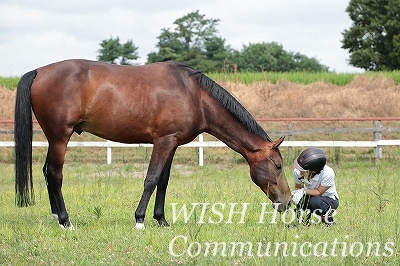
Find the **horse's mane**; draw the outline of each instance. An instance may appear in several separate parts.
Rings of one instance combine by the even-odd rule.
[[[201,72],[190,67],[186,65],[177,63],[180,66],[191,69],[192,73],[191,72],[190,76],[194,76],[196,81],[200,87],[215,99],[231,113],[235,118],[238,121],[250,132],[259,136],[267,141],[272,142],[271,138],[268,135],[265,131],[256,121],[253,117],[234,96],[221,86]]]

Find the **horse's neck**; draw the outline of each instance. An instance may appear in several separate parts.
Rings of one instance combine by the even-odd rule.
[[[207,132],[217,138],[223,142],[228,146],[237,152],[243,155],[246,159],[249,154],[254,152],[262,148],[265,141],[260,137],[254,134],[249,131],[242,125],[231,115],[225,110],[219,113],[218,115],[207,118],[208,122],[208,127]]]

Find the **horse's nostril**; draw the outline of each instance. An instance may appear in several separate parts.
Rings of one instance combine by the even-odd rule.
[[[274,209],[279,212],[283,212],[288,209],[289,209],[289,208],[291,204],[291,202],[290,201],[285,204],[280,201],[278,201],[274,203]]]

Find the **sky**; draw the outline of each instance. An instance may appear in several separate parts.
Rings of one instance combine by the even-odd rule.
[[[298,53],[315,58],[322,64],[339,73],[354,73],[363,71],[348,64],[349,53],[341,48],[342,32],[353,24],[346,12],[349,0],[250,0],[240,1],[204,0],[200,1],[174,0],[155,1],[147,0],[92,0],[88,1],[84,0],[53,1],[49,0],[1,0],[0,7],[0,76],[19,76],[32,69],[58,61],[75,58],[96,60],[101,41],[106,39],[119,37],[121,44],[131,39],[138,48],[139,63],[145,63],[149,52],[157,52],[156,44],[162,28],[173,28],[173,22],[187,14],[197,10],[207,18],[220,20],[217,27],[218,35],[226,40],[226,44],[237,50],[241,50],[243,46],[251,43],[278,42],[286,51]]]

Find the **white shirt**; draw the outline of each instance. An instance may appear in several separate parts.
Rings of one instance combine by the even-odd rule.
[[[335,196],[338,200],[339,199],[335,184],[335,175],[334,170],[330,167],[326,165],[325,165],[321,172],[308,181],[306,177],[302,177],[299,170],[298,169],[294,169],[294,180],[295,184],[299,184],[298,185],[303,183],[305,188],[308,189],[315,189],[321,186],[330,187],[320,196],[326,196],[335,199]]]

